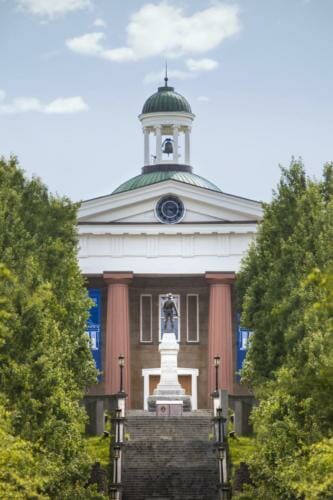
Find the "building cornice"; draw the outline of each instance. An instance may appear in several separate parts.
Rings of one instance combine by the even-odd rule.
[[[120,235],[124,234],[129,235],[160,235],[158,234],[173,235],[208,234],[228,234],[232,233],[241,234],[251,234],[256,233],[257,227],[257,222],[251,223],[237,223],[221,224],[217,223],[203,224],[174,224],[170,225],[164,224],[111,224],[91,224],[87,223],[83,225],[81,223],[78,227],[78,231],[79,235]]]

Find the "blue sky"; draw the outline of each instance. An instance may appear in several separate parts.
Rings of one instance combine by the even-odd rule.
[[[143,135],[137,117],[146,98],[156,90],[167,57],[171,84],[188,99],[196,116],[192,134],[192,162],[195,172],[215,182],[223,191],[255,199],[269,200],[280,175],[279,164],[287,166],[292,156],[302,156],[309,175],[318,177],[325,162],[333,160],[333,0],[242,0],[225,2],[196,0],[158,1],[126,0],[0,0],[0,155],[16,154],[27,173],[39,175],[52,191],[79,200],[109,193],[125,180],[140,173],[143,161]]]

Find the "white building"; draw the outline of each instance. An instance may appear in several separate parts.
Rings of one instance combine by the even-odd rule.
[[[218,386],[228,390],[231,395],[245,395],[247,391],[238,384],[236,373],[239,342],[233,292],[233,283],[242,258],[255,234],[257,225],[262,215],[261,203],[255,201],[224,193],[214,184],[193,172],[190,153],[190,137],[194,115],[186,99],[169,86],[166,78],[165,85],[148,98],[139,117],[143,130],[144,165],[140,174],[124,183],[109,194],[83,202],[79,212],[80,266],[98,300],[98,320],[92,321],[92,332],[95,324],[95,358],[103,373],[99,384],[90,390],[91,395],[106,395],[119,391],[118,355],[125,355],[124,384],[132,408],[145,408],[148,395],[152,392],[159,380],[159,361],[158,344],[163,332],[162,309],[163,297],[170,291],[178,304],[177,333],[180,344],[179,363],[179,380],[192,399],[192,405],[204,408],[209,406],[209,395],[215,387],[214,356],[220,356],[221,364],[218,375]]]

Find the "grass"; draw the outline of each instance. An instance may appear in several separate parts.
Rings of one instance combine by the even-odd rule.
[[[249,458],[255,451],[255,441],[253,437],[240,436],[235,438],[229,438],[229,447],[231,456],[232,464],[234,470],[239,467],[240,462],[248,462]]]
[[[110,439],[107,437],[99,436],[86,437],[86,447],[92,463],[96,462],[100,462],[101,466],[104,468],[108,467],[109,461]]]

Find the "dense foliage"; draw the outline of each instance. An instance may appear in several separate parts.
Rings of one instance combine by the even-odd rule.
[[[256,241],[244,262],[239,278],[239,291],[243,323],[254,329],[243,375],[252,386],[260,402],[253,415],[257,448],[251,463],[255,487],[242,497],[246,498],[281,499],[333,498],[333,271],[333,177],[331,164],[325,166],[323,179],[319,183],[306,178],[302,163],[293,161],[288,171],[283,169],[281,181],[272,202],[264,207],[264,216]]]
[[[81,490],[87,478],[89,465],[82,434],[86,415],[79,403],[85,389],[95,381],[96,374],[85,332],[85,326],[89,303],[77,262],[76,206],[67,199],[51,196],[39,179],[27,180],[14,157],[8,161],[0,160],[0,401],[0,431],[1,435],[0,456],[1,471],[0,476],[0,492],[6,491],[4,498],[90,498],[89,492],[83,494]],[[7,460],[9,452],[13,459]]]

